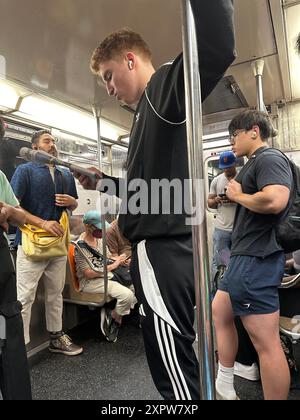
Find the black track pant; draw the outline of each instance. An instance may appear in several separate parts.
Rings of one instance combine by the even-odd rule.
[[[153,380],[160,394],[167,400],[199,400],[199,367],[193,347],[193,343],[195,339],[194,325],[194,309],[195,303],[193,265],[192,242],[191,235],[173,238],[161,239],[153,239],[141,242],[133,247],[133,253],[131,270],[136,293],[140,306],[141,320],[147,357]]]

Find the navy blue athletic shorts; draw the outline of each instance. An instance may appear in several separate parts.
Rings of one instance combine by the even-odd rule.
[[[279,301],[278,290],[284,273],[285,261],[285,256],[283,252],[277,252],[265,258],[246,256],[235,256],[231,257],[228,268],[220,284],[219,289],[229,294],[232,303],[233,311],[235,316],[243,316],[259,314],[271,314],[279,311]]]

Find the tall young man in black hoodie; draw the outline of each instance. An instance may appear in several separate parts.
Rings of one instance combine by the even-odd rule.
[[[120,229],[133,245],[132,272],[136,293],[139,301],[146,352],[153,379],[159,391],[165,399],[199,399],[199,373],[198,363],[192,346],[195,338],[194,327],[194,309],[195,303],[191,228],[186,221],[188,215],[183,210],[179,215],[175,210],[184,195],[175,200],[178,191],[170,196],[170,212],[163,212],[164,197],[153,199],[150,192],[152,180],[180,181],[183,188],[189,177],[188,164],[183,55],[179,55],[175,61],[164,65],[156,72],[151,61],[151,53],[148,46],[138,33],[126,29],[109,35],[93,53],[91,64],[92,71],[103,79],[109,95],[128,105],[137,106],[131,134],[127,165],[126,199],[123,199],[119,223]],[[203,100],[209,95],[234,59],[233,0],[191,0],[196,23],[202,96]],[[85,178],[81,176],[80,181],[87,188],[95,187]],[[134,212],[130,207],[134,202],[144,210]],[[115,179],[117,192],[122,196],[120,180]],[[151,211],[151,205],[155,199],[160,200],[155,203],[156,212]],[[145,191],[138,200],[136,195],[139,189]]]

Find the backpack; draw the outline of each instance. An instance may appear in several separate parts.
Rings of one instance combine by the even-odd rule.
[[[300,249],[300,169],[294,162],[287,158],[292,172],[293,184],[291,192],[291,203],[290,208],[286,217],[283,221],[280,222],[276,229],[277,233],[277,237],[278,241],[283,248],[285,253],[293,252]]]
[[[276,233],[277,239],[283,249],[285,253],[290,253],[300,249],[300,168],[284,154],[284,153],[277,149],[274,149],[281,152],[289,163],[292,174],[293,181],[291,193],[291,200],[290,207],[286,216],[276,227]],[[265,151],[272,151],[272,149],[270,148]]]

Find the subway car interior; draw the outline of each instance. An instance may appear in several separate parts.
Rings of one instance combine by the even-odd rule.
[[[157,68],[175,58],[182,50],[182,1],[141,0],[43,0],[0,0],[0,116],[5,122],[5,136],[0,145],[0,169],[10,182],[17,168],[25,162],[18,156],[22,147],[31,148],[31,137],[36,130],[49,130],[55,139],[60,160],[86,168],[95,167],[114,177],[122,177],[125,171],[131,128],[135,113],[134,107],[121,104],[114,98],[109,98],[103,81],[91,73],[89,65],[92,52],[109,33],[126,26],[141,34],[148,42],[153,54],[153,65]],[[203,104],[201,123],[203,127],[203,163],[205,194],[207,200],[212,180],[220,173],[218,162],[221,152],[230,151],[228,126],[233,117],[247,109],[266,109],[279,135],[270,139],[270,146],[279,149],[300,166],[300,57],[295,47],[300,28],[300,2],[296,0],[234,0],[236,45],[236,58],[220,82]],[[117,342],[108,343],[100,330],[100,313],[107,300],[105,294],[80,293],[74,279],[74,270],[70,257],[66,267],[66,278],[63,294],[63,329],[85,350],[79,356],[69,357],[48,352],[49,338],[45,317],[45,293],[43,281],[39,283],[31,314],[30,331],[31,341],[26,347],[30,371],[33,400],[162,400],[160,395],[153,384],[147,362],[136,308],[124,321]],[[281,331],[286,335],[288,346],[300,371],[300,320],[300,289],[283,286],[281,297]],[[110,223],[118,217],[120,200],[98,192],[87,190],[76,180],[78,207],[70,216],[71,240],[76,241],[85,229],[81,218],[90,210],[100,209],[103,199],[111,209],[105,220]],[[241,400],[263,400],[261,381],[251,381],[235,376],[235,383]],[[206,207],[206,217],[208,252],[211,261],[213,250],[212,242],[216,211]],[[300,400],[300,372],[295,368],[289,399]],[[17,229],[10,225],[8,233],[11,253],[15,261],[17,251],[14,244]],[[245,161],[241,158],[238,162],[238,172],[243,166]],[[97,115],[100,128],[97,132]]]

